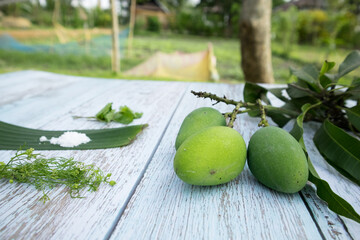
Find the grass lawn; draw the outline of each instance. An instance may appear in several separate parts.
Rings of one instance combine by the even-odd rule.
[[[215,55],[217,59],[217,67],[222,82],[240,82],[244,81],[243,75],[240,66],[240,51],[239,40],[235,39],[212,38],[182,35],[166,34],[161,35],[147,34],[135,35],[133,46],[133,55],[130,57],[125,56],[121,61],[121,69],[125,71],[142,62],[153,54],[158,51],[169,53],[176,51],[187,52],[187,53],[206,50],[209,41],[213,44]],[[110,57],[95,57],[84,55],[59,55],[48,53],[28,53],[4,50],[0,50],[0,73],[30,69],[40,70],[73,75],[109,78],[121,78],[121,75],[114,75],[111,71],[111,62]],[[289,76],[289,67],[293,67],[298,68],[308,63],[315,63],[320,67],[322,63],[326,58],[330,61],[334,61],[340,63],[351,50],[338,50],[329,54],[326,48],[310,46],[294,46],[291,53],[286,54],[282,51],[281,44],[277,43],[272,43],[273,59],[273,65],[275,80],[279,83],[285,83]],[[40,43],[41,40],[34,41],[29,39],[21,41],[30,44]],[[154,79],[154,78],[145,77],[139,79]],[[161,80],[170,80],[168,79],[158,79]]]

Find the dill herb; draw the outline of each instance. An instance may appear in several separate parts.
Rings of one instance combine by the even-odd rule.
[[[30,148],[24,151],[20,150],[16,152],[15,156],[11,158],[7,164],[0,162],[0,178],[8,179],[10,183],[16,182],[21,183],[27,183],[33,186],[40,191],[42,191],[43,195],[40,199],[44,203],[49,200],[48,194],[55,186],[64,185],[68,188],[68,192],[72,198],[81,198],[80,191],[84,189],[87,189],[92,192],[97,190],[101,183],[106,183],[113,186],[117,183],[111,180],[110,181],[111,173],[105,175],[102,170],[92,164],[88,165],[76,161],[72,158],[54,157],[56,158],[47,158],[40,154],[35,154],[33,148]]]

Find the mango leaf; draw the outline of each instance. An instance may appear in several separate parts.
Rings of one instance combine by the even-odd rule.
[[[337,169],[341,169],[340,173],[341,173],[346,177],[360,185],[360,141],[354,137],[350,135],[340,128],[331,123],[329,120],[325,120],[321,127],[319,128],[314,137],[314,142],[319,151],[329,164],[333,166]]]
[[[306,149],[305,146],[303,139],[303,124],[306,113],[311,109],[316,107],[320,105],[322,103],[320,102],[317,103],[312,105],[313,104],[308,103],[303,105],[301,109],[302,111],[302,113],[298,116],[290,133],[300,144],[304,150]]]
[[[290,70],[293,75],[294,75],[299,79],[304,81],[308,84],[311,89],[319,93],[321,92],[320,83],[318,79],[319,75],[319,72],[314,65],[306,65],[306,66],[300,69],[295,69],[291,68]]]
[[[320,71],[320,75],[324,75],[324,74],[329,72],[335,65],[335,62],[331,62],[325,61]]]
[[[114,114],[111,114],[112,110],[112,103],[109,103],[105,105],[106,106],[102,108],[95,116],[97,120],[102,121],[110,122],[109,118],[112,116],[109,116]]]
[[[310,159],[307,153],[303,138],[303,121],[306,114],[310,109],[315,107],[321,103],[312,105],[310,104],[305,104],[302,108],[303,112],[298,117],[293,129],[290,133],[293,135],[296,140],[298,140],[304,151],[306,155],[308,160],[309,172],[309,181],[316,185],[316,192],[320,199],[321,199],[327,203],[330,210],[331,210],[338,214],[349,218],[360,223],[360,217],[349,203],[332,191],[328,183],[324,180],[320,178],[312,164]]]
[[[346,111],[348,118],[348,119],[353,126],[359,131],[360,131],[360,105],[357,105],[351,108],[347,108]]]
[[[354,70],[360,66],[360,51],[356,50],[350,53],[340,65],[339,68],[337,76],[337,79],[341,78],[343,76]]]
[[[270,104],[270,102],[266,95],[268,91],[266,88],[262,87],[261,86],[254,83],[252,83],[246,82],[245,85],[243,93],[245,102],[257,103],[255,102],[257,101],[255,100],[260,99],[267,104]]]
[[[287,89],[285,88],[272,88],[267,90],[270,92],[279,99],[283,101],[284,102],[288,102],[289,100],[288,98],[283,95],[283,90]]]
[[[327,182],[320,178],[308,157],[309,175],[309,181],[313,183],[316,187],[316,192],[320,199],[324,200],[328,205],[328,208],[334,212],[338,214],[351,219],[359,223],[360,223],[360,216],[348,202],[342,198],[332,191],[332,190]]]
[[[360,100],[360,78],[357,78],[353,80],[350,87],[347,89],[346,93],[349,97],[347,98],[355,100]]]
[[[131,123],[134,119],[140,118],[142,115],[142,113],[135,112],[135,114],[129,107],[125,106],[121,106],[119,112],[116,112],[113,119],[115,121],[123,124],[127,124]]]
[[[66,131],[53,131],[33,129],[23,127],[10,124],[0,121],[0,150],[17,150],[22,146],[28,148],[33,148],[37,150],[56,150],[99,149],[121,147],[130,144],[143,129],[148,126],[147,124],[130,126],[118,128],[112,128],[92,130],[67,130],[86,134],[91,140],[91,141],[85,144],[81,144],[75,147],[62,147],[58,145],[54,145],[47,141],[43,142],[40,142],[40,137],[44,135],[48,139],[62,135]]]
[[[305,81],[299,80],[295,83],[288,84],[288,89],[287,87],[286,91],[290,97],[290,98],[294,99],[306,97],[313,97],[315,94],[308,86]]]

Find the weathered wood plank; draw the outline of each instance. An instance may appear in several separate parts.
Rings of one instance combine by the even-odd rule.
[[[305,123],[304,128],[304,139],[309,155],[309,156],[321,178],[328,182],[333,191],[342,197],[351,204],[358,213],[360,212],[360,187],[344,177],[326,162],[318,151],[312,140],[315,132],[319,128],[320,124],[311,122],[313,123]],[[313,191],[310,191],[308,187],[304,192],[307,200],[312,210],[319,225],[327,235],[328,239],[341,239],[345,236],[351,235],[353,239],[360,239],[360,224],[344,217],[340,217],[327,209],[326,205],[324,205],[322,201],[317,198]],[[342,228],[339,228],[337,223],[344,223],[347,231],[343,231]]]
[[[360,239],[360,229],[358,224],[351,220],[344,218],[343,219],[327,208],[326,204],[316,196],[315,187],[309,182],[307,186],[301,191],[303,198],[312,214],[315,221],[322,234],[325,239]],[[360,202],[360,188],[342,176],[325,161],[317,150],[312,139],[317,129],[319,128],[320,124],[312,122],[310,123],[304,123],[304,140],[311,160],[319,174],[323,178],[328,182],[334,191],[349,202],[355,208],[357,212],[360,212],[359,204]],[[270,94],[270,99],[272,104],[280,107],[283,103],[274,96]],[[291,131],[294,121],[292,121],[284,127],[287,131]],[[351,185],[351,191],[342,191]],[[338,182],[340,184],[337,188]]]
[[[112,179],[118,183],[113,187],[102,185],[96,194],[84,192],[85,199],[71,199],[65,192],[64,187],[59,187],[49,194],[51,201],[45,204],[38,201],[41,194],[32,187],[22,184],[9,184],[4,180],[0,180],[0,239],[101,239],[105,238],[124,207],[134,187],[141,177],[174,111],[186,88],[189,83],[170,83],[143,81],[123,81],[113,80],[106,82],[98,80],[97,85],[91,82],[96,80],[89,79],[89,83],[84,81],[83,92],[77,83],[72,84],[58,90],[54,89],[49,92],[31,97],[25,101],[21,99],[14,103],[17,107],[12,109],[5,106],[0,111],[0,119],[25,126],[46,129],[76,129],[114,127],[122,125],[114,123],[109,125],[92,121],[71,119],[73,115],[93,115],[108,102],[114,102],[115,107],[122,105],[127,105],[134,110],[144,112],[144,116],[133,123],[149,123],[149,127],[130,145],[122,148],[99,150],[75,151],[42,151],[47,156],[61,156],[68,157],[73,156],[76,160],[88,163],[93,163],[105,172],[112,172]],[[0,158],[8,160],[14,151],[0,151]],[[105,88],[101,84],[108,84]]]
[[[69,76],[47,73],[48,72],[32,71],[23,71],[10,74],[4,74],[0,76],[0,106],[9,103],[22,99],[26,99],[32,96],[44,93],[67,85],[72,83],[74,81],[81,81],[80,78],[74,79]]]
[[[191,110],[203,106],[210,106],[210,101],[196,98],[187,93],[177,110],[141,182],[126,208],[113,234],[111,239],[202,239],[318,239],[322,238],[307,208],[299,194],[282,194],[268,189],[257,182],[246,165],[242,174],[230,183],[213,187],[200,187],[187,185],[177,178],[173,170],[173,160],[175,153],[174,144],[177,132],[183,119]],[[190,89],[211,91],[216,94],[241,99],[242,87],[204,84],[192,84]],[[257,128],[258,119],[251,119],[246,116],[240,116],[234,127],[243,135],[246,143]],[[229,107],[220,104],[216,106],[222,111],[228,111]]]

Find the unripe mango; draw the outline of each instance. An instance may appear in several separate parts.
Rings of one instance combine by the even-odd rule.
[[[305,186],[308,179],[308,168],[307,159],[301,146],[287,131],[277,127],[265,127],[257,131],[251,138],[248,147],[248,165],[252,173],[259,182],[272,189],[286,193],[294,193],[300,191]]]
[[[246,145],[241,135],[235,130],[231,128],[222,126],[217,126],[204,129],[191,136],[183,142],[177,151],[174,161],[174,169],[178,177],[187,183],[195,185],[216,185],[225,183],[230,181],[239,175],[243,169],[246,159]]]
[[[181,144],[190,136],[199,131],[212,126],[226,126],[226,122],[224,117],[218,110],[208,107],[203,107],[195,110],[186,116],[181,126],[175,142],[175,148],[178,149]]]

